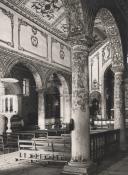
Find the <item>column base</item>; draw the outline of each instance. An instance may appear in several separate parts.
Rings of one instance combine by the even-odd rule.
[[[91,162],[85,163],[77,162],[73,162],[71,161],[67,164],[69,165],[65,165],[61,174],[62,175],[94,175],[96,172],[96,164],[95,164]]]

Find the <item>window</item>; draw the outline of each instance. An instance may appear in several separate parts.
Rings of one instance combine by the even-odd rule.
[[[23,81],[23,95],[25,96],[29,96],[29,92],[30,94],[29,89],[29,79],[24,78]]]

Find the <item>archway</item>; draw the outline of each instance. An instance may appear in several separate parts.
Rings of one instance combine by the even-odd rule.
[[[113,119],[114,119],[114,112],[113,114],[114,110],[114,74],[112,70],[111,71],[111,67],[108,67],[105,72],[104,75],[104,95],[106,96],[104,96],[106,103],[105,101],[106,107],[105,106],[106,112],[106,117],[108,120]]]
[[[67,83],[65,79],[61,74],[57,73],[52,73],[47,79],[46,85],[45,96],[45,112],[46,122],[49,126],[51,123],[51,128],[55,123],[59,123],[64,124],[69,123],[70,119],[70,100],[69,91]]]
[[[38,98],[36,88],[36,83],[34,77],[32,73],[25,65],[21,63],[17,63],[11,68],[10,73],[11,77],[16,78],[18,81],[18,83],[12,84],[6,83],[5,86],[5,94],[16,94],[18,97],[19,108],[18,109],[18,116],[13,117],[12,120],[12,127],[13,127],[13,123],[18,120],[18,117],[22,122],[22,129],[27,130],[34,130],[35,128],[38,124]],[[19,126],[15,126],[11,129],[19,129]]]
[[[121,69],[123,70],[124,66],[123,54],[122,47],[121,39],[119,29],[117,25],[114,17],[110,11],[107,9],[103,8],[99,10],[96,16],[94,24],[94,29],[93,33],[95,40],[95,45],[94,43],[95,48],[98,44],[107,43],[110,47],[109,55],[108,52],[107,54],[108,50],[104,52],[106,52],[103,58],[103,55],[101,60],[102,64],[102,69],[101,74],[102,72],[101,79],[101,86],[103,89],[102,91],[101,89],[102,101],[102,118],[106,118],[110,119],[112,117],[108,108],[108,106],[112,109],[111,113],[113,113],[114,103],[114,101],[110,101],[114,99],[114,91],[113,94],[112,93],[113,97],[111,95],[111,99],[107,100],[106,99],[106,88],[107,88],[105,83],[108,81],[108,82],[112,83],[113,80],[113,85],[110,85],[114,87],[114,80],[115,75],[110,73],[109,65],[111,65],[112,69],[117,69],[117,71]],[[104,70],[104,67],[106,67],[108,71]],[[109,77],[109,72],[112,76]],[[104,78],[108,80],[107,81],[105,80],[104,79]],[[107,117],[106,114],[106,110],[107,112]],[[104,51],[100,51],[103,53]],[[105,55],[106,53],[106,57],[105,59]],[[110,77],[110,81],[109,79]],[[112,78],[112,82],[111,80]]]
[[[111,48],[112,65],[113,67],[118,66],[123,66],[124,68],[123,52],[122,48],[122,44],[120,34],[119,29],[116,22],[114,17],[111,12],[107,9],[105,8],[103,8],[99,10],[97,14],[95,19],[95,23],[94,28],[98,29],[100,28],[103,32],[104,29],[105,33],[105,34],[110,44],[112,49]],[[102,37],[106,37],[104,36],[102,35]],[[98,27],[99,24],[99,28]],[[99,30],[98,31],[99,33]]]
[[[90,95],[90,117],[95,118],[96,119],[100,114],[101,116],[101,96],[100,92],[96,91],[93,91]]]

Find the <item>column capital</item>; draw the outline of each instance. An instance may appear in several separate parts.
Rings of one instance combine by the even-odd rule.
[[[44,93],[45,92],[45,88],[39,88],[41,89],[36,89],[38,93]]]
[[[82,35],[73,36],[69,38],[69,42],[71,45],[74,51],[75,50],[77,49],[75,48],[79,48],[79,50],[83,50],[81,51],[86,50],[88,49],[86,48],[88,48],[92,45],[93,41],[93,39],[91,37],[84,34],[80,34]]]
[[[123,74],[124,70],[124,66],[114,66],[110,69],[116,74],[118,73]]]

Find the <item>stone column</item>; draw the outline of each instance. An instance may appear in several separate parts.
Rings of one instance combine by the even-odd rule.
[[[64,109],[65,105],[64,102],[64,98],[63,94],[60,94],[60,120],[63,121],[64,119]]]
[[[71,160],[68,165],[64,167],[64,173],[66,174],[70,173],[75,174],[88,174],[89,169],[90,165],[90,131],[89,126],[90,128],[89,113],[89,86],[88,57],[88,46],[86,42],[84,41],[79,42],[79,43],[73,46],[72,70],[72,117],[74,124],[74,128],[71,135],[71,146],[72,144],[71,151]]]
[[[38,126],[40,130],[41,130],[45,129],[45,111],[44,96],[44,90],[42,89],[38,91]]]
[[[104,77],[102,81],[101,92],[101,107],[102,115],[102,119],[107,119],[106,112],[106,99],[105,86],[105,82]]]
[[[120,129],[120,148],[123,150],[127,149],[126,148],[126,147],[125,140],[126,142],[125,133],[125,117],[124,110],[125,112],[124,101],[124,96],[123,79],[123,68],[119,67],[113,67],[112,69],[114,72],[115,73],[114,78],[114,129]]]
[[[71,114],[71,102],[70,95],[69,94],[65,94],[65,99],[64,97],[65,101],[65,111],[64,115],[65,115],[64,121],[65,123],[69,123],[70,122]]]
[[[2,135],[5,131],[6,128],[5,123],[5,115],[4,117],[1,113],[0,116],[0,135]],[[5,95],[5,89],[4,82],[3,84],[0,80],[0,96]],[[0,104],[0,109],[1,107],[0,111],[2,108],[2,104]]]

